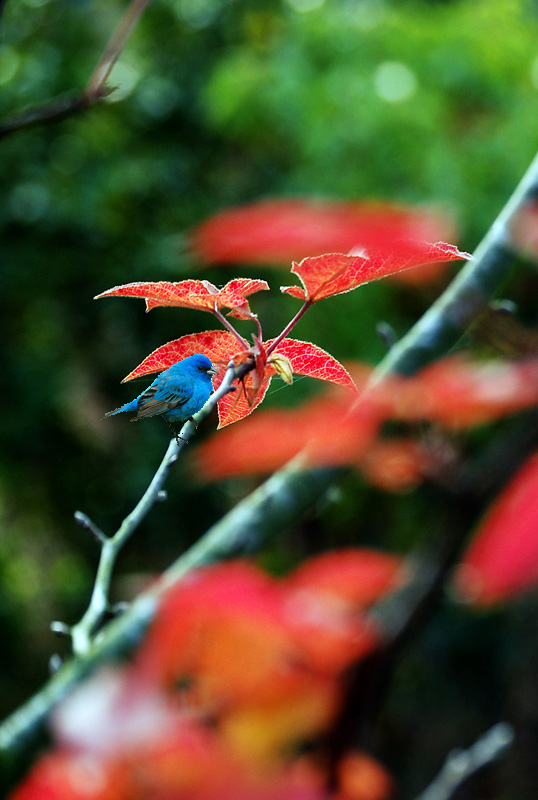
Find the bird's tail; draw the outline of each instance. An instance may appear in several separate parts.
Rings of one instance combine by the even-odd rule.
[[[138,405],[138,398],[135,398],[134,400],[124,405],[117,409],[112,411],[105,414],[105,418],[120,413],[127,411],[137,411]]]

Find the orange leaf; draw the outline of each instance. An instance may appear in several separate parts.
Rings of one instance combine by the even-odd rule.
[[[279,343],[273,353],[283,356],[289,361],[294,374],[307,376],[337,384],[357,392],[357,388],[347,370],[333,357],[321,348],[308,342],[286,338]],[[274,340],[270,340],[264,344],[268,350]]]
[[[422,480],[431,465],[431,458],[419,442],[409,438],[400,437],[378,441],[369,449],[360,465],[361,470],[366,479],[373,485],[385,491],[396,492],[407,491],[417,486]]]
[[[222,330],[214,330],[186,335],[161,346],[148,355],[141,363],[124,378],[122,383],[151,373],[160,372],[167,369],[182,359],[198,353],[204,353],[217,366],[225,368],[232,357],[243,361],[246,354],[241,353],[239,343],[232,333]],[[225,371],[221,369],[214,380],[215,389],[221,383]]]
[[[450,240],[454,235],[454,226],[447,217],[431,211],[409,208],[386,203],[364,202],[334,202],[298,198],[266,201],[221,212],[210,218],[195,229],[191,237],[191,244],[195,252],[205,261],[215,264],[242,262],[285,265],[294,260],[299,261],[307,256],[333,252],[348,252],[353,248],[362,248],[390,254],[395,241],[425,241]],[[413,282],[424,282],[434,275],[431,266],[407,274],[407,279]]]
[[[295,590],[301,589],[334,596],[363,607],[372,605],[384,595],[401,585],[404,575],[402,557],[367,548],[352,548],[328,552],[312,557],[293,572],[286,580],[287,584]]]
[[[428,419],[454,431],[485,423],[537,404],[538,400],[538,359],[514,362],[495,360],[479,363],[474,363],[457,356],[440,360],[412,379],[392,379],[396,416],[405,420]]]
[[[206,479],[214,480],[237,475],[266,473],[280,467],[308,446],[305,456],[310,464],[329,465],[356,463],[374,439],[382,419],[379,409],[375,403],[361,402],[355,411],[346,416],[350,406],[349,401],[343,398],[332,398],[322,397],[293,410],[270,410],[257,415],[239,427],[218,434],[199,448],[196,455],[198,469]]]
[[[359,751],[345,755],[338,764],[338,773],[340,789],[333,800],[387,800],[394,796],[396,787],[394,780],[381,764],[368,754]]]
[[[340,253],[328,253],[320,256],[308,257],[298,263],[294,262],[291,271],[299,277],[304,287],[281,287],[281,291],[303,300],[315,302],[328,297],[347,292],[363,284],[421,265],[434,262],[470,258],[469,254],[461,252],[454,246],[440,242],[433,244],[422,242],[403,241],[393,242],[391,252],[370,250],[362,255],[347,255]]]
[[[148,311],[155,307],[162,306],[176,306],[212,312],[216,309],[231,308],[230,317],[245,318],[252,314],[246,297],[258,291],[270,289],[266,281],[254,279],[239,278],[228,282],[223,288],[219,289],[208,281],[188,280],[173,283],[164,281],[156,282],[138,282],[115,287],[96,296],[95,300],[104,297],[117,296],[138,297],[146,299],[146,307]]]
[[[538,451],[523,466],[496,500],[475,534],[455,575],[455,587],[458,594],[468,602],[484,606],[496,603],[535,587],[538,581]]]

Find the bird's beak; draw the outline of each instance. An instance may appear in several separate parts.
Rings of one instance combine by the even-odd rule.
[[[209,368],[208,367],[207,374],[211,375],[215,375],[218,374],[218,370],[213,366]]]

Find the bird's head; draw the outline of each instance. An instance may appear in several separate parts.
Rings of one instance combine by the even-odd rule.
[[[187,365],[191,368],[193,372],[210,376],[216,375],[218,371],[213,365],[210,359],[206,356],[202,354],[197,354],[183,360],[181,363]]]

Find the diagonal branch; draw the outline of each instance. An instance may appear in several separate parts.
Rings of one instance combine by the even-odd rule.
[[[514,740],[514,732],[511,726],[506,723],[498,723],[478,739],[472,746],[465,750],[456,750],[449,754],[446,761],[439,774],[426,790],[416,800],[450,800],[464,783],[479,771],[502,756]]]

